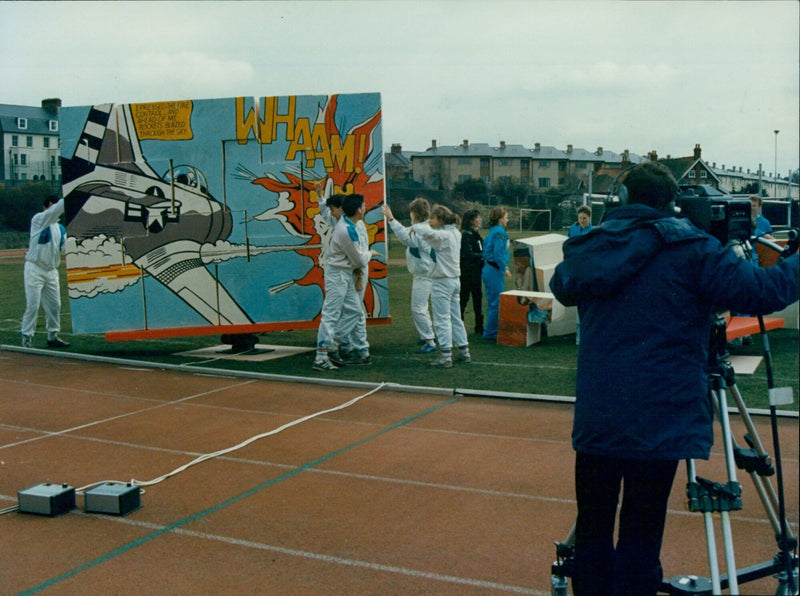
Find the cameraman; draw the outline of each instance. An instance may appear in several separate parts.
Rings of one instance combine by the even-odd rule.
[[[578,305],[581,323],[575,410],[572,437],[576,453],[575,482],[578,513],[576,524],[574,594],[656,594],[663,576],[659,558],[670,490],[680,460],[691,458],[707,459],[713,439],[713,409],[708,393],[708,353],[714,308],[729,308],[741,312],[770,313],[798,300],[798,254],[769,269],[760,268],[722,247],[719,241],[672,212],[678,186],[667,167],[650,161],[631,169],[625,181],[629,203],[609,212],[604,223],[583,236],[568,239],[563,246],[564,261],[558,265],[550,284],[557,299],[566,305]],[[618,543],[612,544],[620,484],[623,488]]]

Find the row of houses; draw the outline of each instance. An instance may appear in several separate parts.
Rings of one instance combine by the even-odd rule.
[[[646,160],[658,161],[669,167],[679,184],[693,185],[706,184],[729,193],[743,192],[745,188],[761,187],[771,197],[800,197],[798,185],[782,178],[776,179],[764,172],[709,163],[703,160],[701,146],[696,144],[690,156],[674,158],[669,155],[661,159],[654,150],[643,157],[628,150],[618,153],[600,147],[592,151],[567,145],[566,151],[537,143],[531,148],[501,141],[499,146],[493,147],[485,143],[471,143],[466,139],[459,145],[440,145],[433,139],[431,146],[423,152],[403,152],[401,144],[393,144],[385,158],[387,174],[390,178],[406,178],[430,188],[451,189],[458,183],[473,179],[481,179],[489,185],[504,178],[513,179],[534,189],[544,190],[559,187],[574,191],[606,192],[615,178],[626,168]]]
[[[532,149],[503,141],[497,147],[465,140],[459,145],[439,145],[433,139],[430,147],[423,152],[403,152],[401,144],[392,144],[390,152],[385,155],[386,173],[389,178],[407,178],[428,187],[451,190],[456,183],[478,178],[489,184],[507,178],[540,190],[558,187],[595,192],[606,192],[613,179],[626,168],[646,160],[658,160],[668,166],[681,184],[709,184],[726,192],[735,193],[756,183],[771,197],[800,197],[797,184],[784,179],[775,180],[771,174],[710,164],[702,159],[700,144],[695,145],[692,156],[676,158],[659,158],[654,150],[644,157],[626,150],[619,154],[600,147],[592,151],[567,145],[566,151],[536,143]],[[43,99],[40,107],[0,104],[0,184],[12,185],[32,181],[51,181],[55,189],[61,185],[58,111],[61,105],[60,98]]]

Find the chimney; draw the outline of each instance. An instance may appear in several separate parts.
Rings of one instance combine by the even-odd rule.
[[[603,154],[603,148],[602,146],[599,146],[596,153],[598,156],[602,156]]]
[[[721,168],[724,172],[725,170],[725,165],[723,164],[722,163]]]
[[[503,150],[506,148],[506,142],[503,140],[501,140],[500,143],[500,149]]]
[[[468,139],[464,139],[462,143],[462,147],[466,149],[467,148],[469,147],[469,143]]]
[[[535,142],[535,151],[539,151],[541,150],[541,146],[540,142]]]
[[[41,107],[46,110],[50,112],[57,113],[62,104],[61,99],[57,98],[51,98],[47,99],[43,99],[41,102]]]
[[[394,154],[400,154],[402,153],[402,149],[401,144],[396,143],[391,145],[391,153]]]
[[[656,162],[658,161],[658,157],[657,152],[656,150],[651,150],[651,151],[648,155],[649,159],[654,162]]]
[[[694,159],[697,160],[701,158],[701,148],[699,143],[695,145],[694,150]]]
[[[437,146],[437,142],[436,139],[432,139],[431,144],[431,149],[436,150]]]
[[[621,165],[625,164],[630,163],[630,154],[628,149],[625,149],[622,154]]]
[[[573,146],[572,144],[568,144],[566,153],[571,154],[573,150]]]

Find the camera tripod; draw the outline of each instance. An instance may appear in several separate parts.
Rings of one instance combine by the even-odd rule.
[[[694,461],[687,460],[687,494],[689,511],[703,512],[711,578],[685,575],[662,581],[659,591],[669,594],[721,594],[721,589],[729,589],[731,594],[738,594],[738,584],[774,575],[778,582],[777,595],[797,594],[797,539],[792,533],[786,518],[779,439],[777,429],[776,406],[791,399],[791,389],[774,389],[770,353],[763,317],[758,317],[764,347],[770,402],[770,407],[776,462],[774,467],[761,442],[735,382],[735,375],[729,359],[724,318],[716,316],[713,324],[709,360],[710,397],[720,423],[728,478],[726,483],[716,483],[697,476]],[[749,473],[775,534],[779,549],[772,561],[737,570],[730,523],[730,512],[742,509],[741,488],[736,475],[737,467]],[[556,543],[557,560],[551,566],[551,595],[567,596],[567,578],[574,574],[574,524],[564,541]],[[736,444],[731,432],[726,389],[730,389],[740,415],[748,431],[744,438],[749,447],[744,448]],[[727,573],[721,575],[718,562],[713,513],[719,513]],[[768,478],[777,472],[777,494]]]

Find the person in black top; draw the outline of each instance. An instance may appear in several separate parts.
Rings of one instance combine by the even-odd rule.
[[[462,231],[460,257],[460,304],[462,321],[466,307],[471,295],[475,317],[475,333],[483,334],[482,289],[481,275],[483,266],[482,254],[483,250],[482,238],[479,232],[482,222],[481,216],[477,210],[467,210],[462,219]]]

